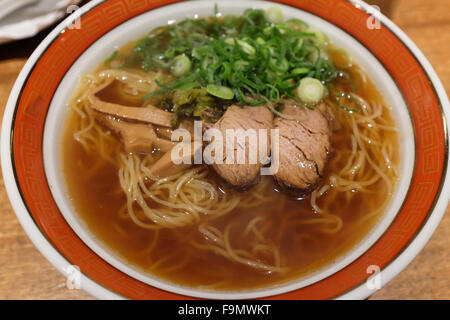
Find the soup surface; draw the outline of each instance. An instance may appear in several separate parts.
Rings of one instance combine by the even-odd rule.
[[[202,214],[185,225],[177,227],[151,227],[143,227],[130,217],[130,208],[136,211],[136,216],[145,219],[138,204],[132,203],[120,181],[119,171],[124,172],[127,160],[134,156],[142,162],[143,155],[125,153],[119,138],[109,129],[101,124],[95,124],[90,139],[104,139],[104,150],[89,149],[89,139],[81,139],[80,129],[85,129],[86,108],[82,91],[77,93],[71,104],[74,108],[69,117],[63,139],[63,166],[69,195],[76,211],[92,234],[121,259],[150,275],[178,285],[207,290],[247,290],[284,284],[321,269],[334,262],[358,244],[370,231],[381,217],[390,200],[397,181],[397,168],[399,161],[397,132],[389,109],[366,73],[356,64],[344,50],[329,46],[329,58],[346,76],[333,79],[331,96],[340,90],[349,90],[351,86],[362,110],[354,112],[329,103],[339,124],[332,136],[332,150],[323,176],[314,192],[300,197],[284,192],[271,176],[263,176],[258,184],[246,190],[235,189],[225,182],[209,166],[196,166],[202,181],[206,181],[219,190],[218,194],[233,199],[233,209],[225,214],[214,217]],[[122,105],[138,107],[144,105],[139,95],[125,94],[121,83],[117,82],[99,95],[102,100]],[[129,57],[138,42],[134,41],[118,51],[118,56]],[[139,76],[145,71],[134,65],[116,68]],[[92,74],[96,77],[115,68],[103,63]],[[157,208],[164,205],[146,197],[147,206]],[[172,201],[169,195],[162,193],[158,196],[165,201]],[[158,149],[154,155],[158,159]]]

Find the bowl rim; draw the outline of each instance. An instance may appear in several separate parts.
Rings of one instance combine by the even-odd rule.
[[[12,90],[3,119],[1,145],[2,167],[7,192],[15,212],[28,235],[44,256],[55,265],[60,272],[67,276],[66,267],[71,264],[61,255],[48,238],[41,230],[28,212],[26,204],[21,197],[16,182],[17,177],[13,175],[11,152],[12,141],[11,131],[12,119],[16,111],[15,106],[34,64],[46,50],[48,45],[52,43],[61,33],[77,16],[72,15],[66,19],[51,32],[35,51],[27,62],[20,74]],[[413,259],[426,243],[439,223],[444,213],[448,203],[448,194],[445,198],[445,190],[449,190],[449,175],[448,156],[446,158],[442,172],[446,179],[442,181],[439,198],[432,209],[426,221],[410,243],[406,245],[400,254],[381,270],[380,277],[383,285],[389,281],[407,265]],[[447,124],[449,120],[449,105],[446,93],[436,74],[430,64],[419,50],[406,35],[387,18],[381,15],[380,19],[384,26],[394,33],[397,37],[411,53],[424,70],[434,87],[435,92],[440,101],[443,114],[445,110],[445,118],[442,118],[445,137],[448,140]],[[82,273],[83,289],[98,298],[108,299],[113,298],[121,298],[121,296],[94,281]],[[361,285],[340,296],[340,298],[364,298],[373,293],[377,289],[370,289],[362,283]],[[82,9],[82,15],[106,1],[98,0],[87,4]],[[369,11],[370,7],[361,1],[356,0],[350,2],[359,6],[360,10]],[[446,155],[448,151],[448,143],[445,147]],[[178,1],[159,1],[172,3]]]

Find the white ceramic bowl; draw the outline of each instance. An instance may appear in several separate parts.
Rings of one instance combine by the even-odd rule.
[[[266,289],[225,293],[203,291],[171,284],[146,274],[127,264],[95,238],[79,218],[70,201],[62,173],[61,155],[62,133],[68,112],[66,104],[76,86],[80,75],[91,71],[115,49],[161,25],[189,17],[210,15],[213,9],[212,1],[193,1],[168,4],[162,1],[137,7],[132,0],[110,2],[93,1],[58,26],[35,51],[23,69],[13,89],[4,115],[1,143],[1,151],[3,174],[9,197],[16,213],[24,228],[39,250],[62,272],[67,275],[67,267],[74,264],[80,267],[82,288],[98,298],[174,298],[180,295],[204,298],[237,299],[266,297],[289,298],[365,298],[374,292],[376,280],[382,285],[389,281],[408,264],[427,242],[440,220],[448,203],[448,146],[447,127],[449,112],[448,98],[433,69],[414,44],[391,22],[384,16],[379,17],[382,29],[368,29],[367,20],[373,24],[373,19],[364,13],[370,8],[362,2],[355,2],[356,6],[341,0],[317,2],[315,6],[303,4],[302,10],[293,7],[294,1],[284,1],[292,6],[280,4],[286,18],[298,18],[325,32],[333,43],[350,49],[352,57],[366,70],[392,110],[399,132],[401,153],[400,178],[393,200],[380,221],[362,241],[343,257],[308,276],[288,284]],[[274,2],[244,1],[218,1],[221,13],[241,13],[248,7],[270,8]],[[381,271],[370,278],[373,266],[379,266]],[[429,117],[418,106],[429,108]],[[78,30],[70,26],[82,26]]]

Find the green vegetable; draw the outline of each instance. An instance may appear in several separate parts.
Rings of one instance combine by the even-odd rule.
[[[310,34],[311,34],[314,42],[319,48],[323,48],[327,46],[329,42],[329,40],[326,34],[318,30],[312,28],[308,28],[308,29],[304,31]]]
[[[146,95],[144,99],[164,95],[174,90],[204,89],[210,97],[244,105],[256,105],[270,102],[275,105],[286,99],[300,100],[295,93],[303,78],[315,78],[326,87],[339,75],[332,61],[328,59],[328,40],[321,32],[310,28],[300,20],[283,21],[280,8],[266,11],[257,9],[248,9],[241,15],[230,15],[184,20],[178,23],[158,28],[145,37],[138,41],[127,61],[128,66],[149,70],[170,72],[174,78],[170,81],[157,82],[161,88]],[[207,112],[215,110],[215,106],[208,106]]]
[[[235,44],[235,40],[232,38],[227,38],[223,41],[226,43],[230,45],[234,45]]]
[[[187,73],[191,68],[192,63],[191,62],[189,58],[183,55],[178,55],[180,56],[175,57],[173,63],[171,67],[172,74],[177,77],[179,77]]]
[[[256,39],[256,43],[260,45],[264,45],[266,42],[263,38],[259,37]]]
[[[207,85],[206,90],[208,93],[219,98],[223,99],[230,100],[234,98],[234,92],[229,88],[224,86],[220,86],[212,84],[208,84],[210,85]]]
[[[245,41],[241,40],[237,40],[237,42],[241,48],[246,54],[250,55],[254,55],[256,52],[255,48]]]
[[[304,67],[300,67],[302,68],[297,68],[291,71],[291,72],[293,75],[297,75],[308,74],[311,70],[310,68]]]
[[[271,66],[272,70],[277,71],[282,73],[285,72],[289,69],[289,63],[286,58],[282,59],[281,61],[277,61],[277,59],[273,59],[273,57],[270,61],[270,68]]]
[[[246,61],[242,60],[237,60],[239,61],[234,62],[234,69],[239,70],[243,69],[250,65],[250,63]]]
[[[325,94],[325,88],[322,83],[318,80],[314,78],[303,78],[301,81],[299,86],[297,90],[297,94],[302,102],[308,105],[314,105],[324,98]]]
[[[178,89],[183,91],[195,88],[200,86],[200,83],[196,81],[192,81],[194,82],[189,82],[185,83],[178,87]]]
[[[281,8],[277,6],[273,6],[266,11],[265,15],[267,20],[273,23],[282,23],[284,19],[283,14]]]
[[[286,22],[285,24],[290,28],[297,31],[304,31],[308,29],[309,28],[308,24],[301,20],[297,19],[291,19],[287,21]]]
[[[122,68],[125,64],[126,57],[123,54],[119,53],[116,49],[108,58],[104,60],[104,66],[108,68]]]
[[[116,49],[108,58],[104,60],[104,64],[107,68],[108,67],[110,62],[116,58],[118,54],[118,52]]]
[[[358,100],[354,98],[352,94],[341,92],[337,92],[334,98],[334,102],[341,108],[346,111],[350,113],[358,112],[360,111],[362,107]],[[342,99],[346,99],[348,104],[347,105],[347,106],[342,103]]]
[[[215,122],[222,116],[226,109],[231,103],[229,100],[224,100],[216,97],[209,94],[205,88],[195,89],[180,90],[180,89],[170,90],[158,95],[158,106],[165,111],[173,112],[175,115],[172,125],[175,126],[182,117],[197,117],[208,122]]]

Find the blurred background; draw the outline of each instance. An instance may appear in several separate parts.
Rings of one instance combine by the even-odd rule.
[[[0,299],[92,299],[89,295],[80,290],[70,290],[66,288],[65,279],[38,251],[25,234],[14,214],[6,194],[3,181],[0,176]],[[76,0],[0,0],[0,117],[2,117],[9,93],[19,72],[32,52],[45,37],[66,14],[68,6],[76,4],[80,6],[88,2]],[[381,12],[393,20],[418,46],[431,62],[446,89],[450,94],[450,14],[450,0],[372,0],[367,2],[380,7]],[[371,299],[450,299],[450,251],[448,247],[450,236],[450,217],[447,209],[447,214],[430,241],[425,248],[404,271],[386,286],[372,296]]]

